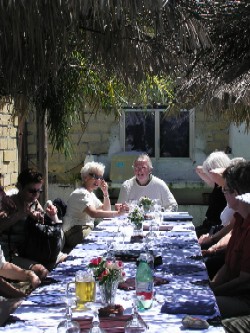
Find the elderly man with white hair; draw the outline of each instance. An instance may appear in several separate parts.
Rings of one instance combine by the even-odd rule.
[[[166,183],[162,180],[152,174],[153,167],[152,162],[150,158],[147,154],[140,154],[134,162],[133,166],[134,172],[134,177],[125,181],[124,182],[121,187],[118,200],[118,203],[124,203],[129,201],[134,200],[138,201],[141,197],[147,197],[151,199],[158,199],[161,206],[165,208],[165,209],[176,210],[178,209],[178,205],[174,197]]]

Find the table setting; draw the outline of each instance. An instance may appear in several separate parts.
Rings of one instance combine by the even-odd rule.
[[[133,319],[139,318],[146,324],[138,330],[152,333],[169,332],[174,333],[193,332],[193,328],[198,332],[218,333],[225,332],[220,321],[220,315],[214,294],[210,288],[208,277],[190,215],[186,212],[167,212],[168,220],[162,217],[158,229],[153,230],[155,241],[147,242],[147,234],[152,231],[148,220],[143,221],[142,242],[130,242],[130,236],[118,237],[120,224],[128,221],[126,217],[102,220],[94,229],[83,244],[78,244],[70,253],[66,261],[60,264],[51,272],[46,282],[31,293],[22,303],[11,316],[5,327],[0,327],[0,332],[21,332],[24,327],[33,328],[26,331],[37,333],[43,332],[54,333],[62,333],[57,330],[58,325],[68,316],[79,324],[78,331],[71,330],[67,331],[72,333],[87,332],[95,325],[107,333],[133,332],[130,326]],[[114,297],[110,303],[116,306],[109,315],[101,316],[101,309],[106,309],[107,303],[103,298],[100,283],[96,282],[95,299],[86,303],[86,309],[77,307],[76,286],[76,281],[77,272],[92,270],[93,275],[97,276],[90,263],[98,258],[106,265],[114,264],[121,265],[122,279],[118,279]],[[142,311],[136,307],[137,301],[135,290],[135,279],[137,268],[137,258],[141,252],[147,252],[153,258],[154,294],[152,306],[148,309]],[[64,299],[69,282],[72,286],[72,291],[76,299],[70,306],[70,311],[66,311]],[[165,225],[169,227],[164,230],[159,228]],[[188,216],[188,220],[183,219]]]

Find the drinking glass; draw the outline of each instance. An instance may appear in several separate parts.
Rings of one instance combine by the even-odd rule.
[[[146,235],[145,238],[145,243],[147,248],[149,249],[154,248],[155,245],[157,241],[158,236],[156,232],[159,231],[159,224],[154,220],[153,219],[150,223],[149,227],[149,231]]]
[[[139,317],[138,311],[136,305],[133,304],[132,317],[132,319],[126,323],[125,328],[125,333],[143,332],[148,329],[148,327],[146,323]]]
[[[76,272],[75,279],[75,292],[77,300],[77,305],[78,305],[77,309],[81,310],[85,310],[89,308],[86,307],[86,303],[95,301],[96,291],[96,284],[91,270],[80,270]]]
[[[122,239],[123,249],[125,245],[125,238],[127,242],[129,242],[131,237],[132,236],[134,231],[134,227],[132,223],[127,219],[125,220],[123,220],[121,224],[119,226],[119,235],[121,235]]]
[[[129,212],[132,212],[137,205],[138,207],[138,201],[136,200],[129,200],[129,202],[127,204],[129,208]]]
[[[63,298],[66,304],[66,307],[65,320],[62,321],[58,324],[57,329],[57,333],[80,333],[80,326],[78,322],[72,320],[72,311],[71,307],[74,305],[75,305],[76,300],[75,296],[69,294],[69,287],[72,282],[66,284],[66,290],[65,295]]]
[[[153,206],[154,212],[161,212],[162,206],[161,208],[160,200],[158,199],[154,199],[153,202]]]
[[[100,322],[99,317],[97,312],[94,312],[93,316],[92,325],[92,326],[88,332],[89,333],[105,333],[107,332],[100,327]]]

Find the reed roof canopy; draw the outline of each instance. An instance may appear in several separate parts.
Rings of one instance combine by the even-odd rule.
[[[80,117],[84,128],[86,124],[84,112],[86,105],[91,107],[97,112],[113,113],[118,116],[122,105],[129,103],[139,95],[146,105],[153,102],[159,102],[158,97],[164,95],[173,107],[204,105],[204,110],[211,110],[218,114],[229,116],[232,121],[248,121],[249,106],[250,54],[250,6],[247,1],[154,0],[1,0],[0,5],[0,96],[3,101],[14,102],[14,113],[25,115],[34,107],[39,116],[48,115],[47,122],[51,141],[56,149],[64,149],[65,140],[75,119]],[[140,88],[146,81],[151,88],[154,81],[154,97],[150,96],[149,90]]]

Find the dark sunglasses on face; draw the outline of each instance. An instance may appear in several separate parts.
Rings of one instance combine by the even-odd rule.
[[[27,191],[31,194],[34,194],[41,193],[44,191],[41,189],[30,189]]]
[[[103,180],[104,178],[95,174],[96,173],[89,173],[89,177],[90,175],[93,179],[98,180]]]

